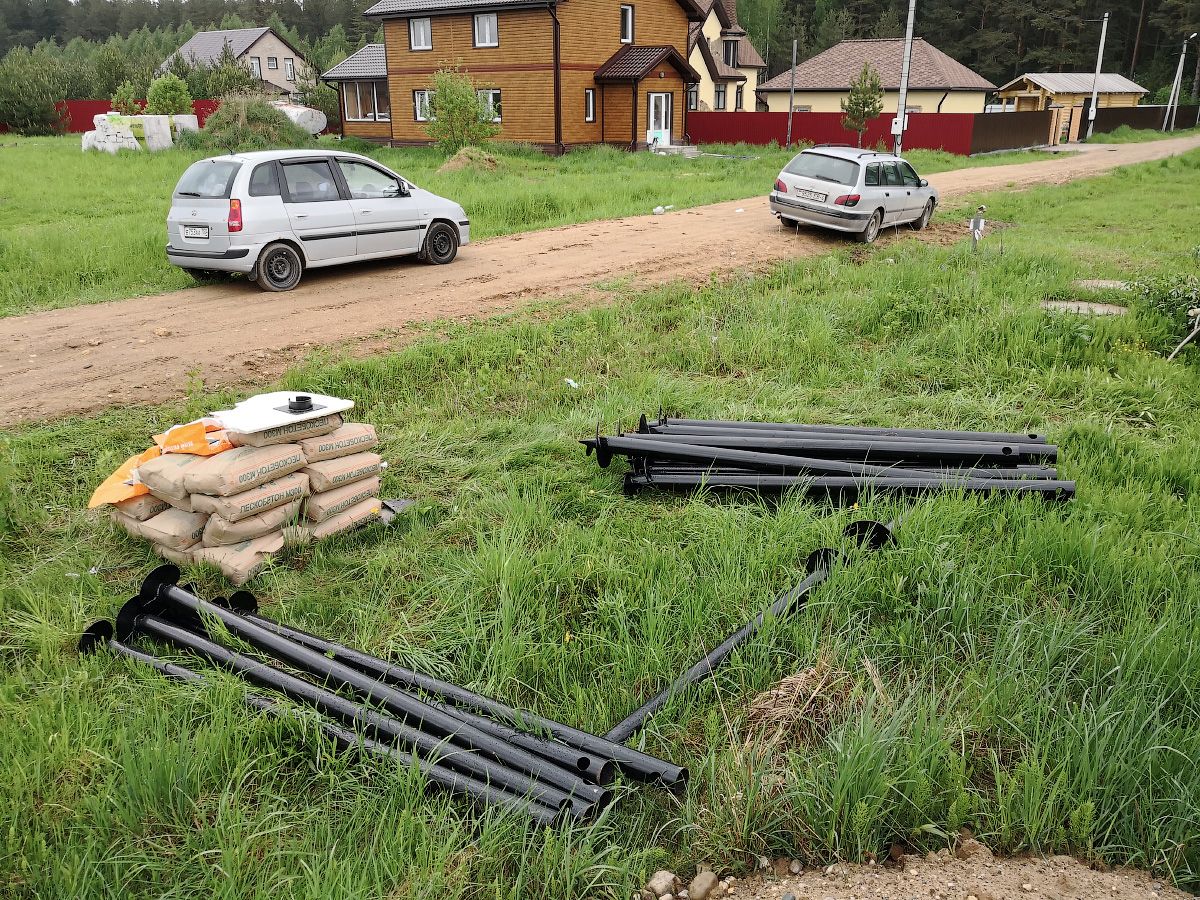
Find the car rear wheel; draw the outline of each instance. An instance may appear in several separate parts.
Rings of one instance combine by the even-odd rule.
[[[784,216],[780,216],[780,222],[783,226],[787,227],[794,228],[798,227],[798,223],[795,219],[788,217]]]
[[[881,228],[882,220],[882,211],[876,210],[871,217],[863,231],[856,234],[856,238],[859,242],[866,243],[873,243],[878,236]]]
[[[442,265],[448,264],[454,260],[458,252],[459,240],[456,230],[446,223],[438,221],[428,231],[425,242],[424,254],[426,259],[433,264]]]
[[[268,245],[261,253],[256,267],[257,273],[256,282],[260,289],[271,292],[281,292],[293,289],[298,283],[303,273],[303,263],[295,249],[287,244],[281,242]]]
[[[928,226],[932,217],[934,210],[934,205],[931,199],[925,206],[919,218],[914,221],[913,226],[915,230],[923,230]]]

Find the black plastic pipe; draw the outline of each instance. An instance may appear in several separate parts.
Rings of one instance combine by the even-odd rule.
[[[810,555],[806,568],[809,573],[803,581],[777,598],[770,606],[733,634],[672,682],[670,686],[630,714],[604,736],[608,739],[617,742],[623,742],[644,725],[646,720],[691,685],[711,677],[715,669],[740,645],[757,633],[768,616],[777,619],[785,616],[804,603],[812,589],[827,579],[839,556],[835,550],[823,548]]]
[[[407,754],[394,747],[338,725],[322,717],[313,717],[315,724],[342,749],[361,751],[395,760],[405,765],[415,764],[428,782],[475,801],[521,812],[540,824],[549,826],[560,822],[562,809],[552,807],[530,797],[523,797],[420,756],[416,753]],[[113,626],[108,621],[100,621],[89,627],[80,642],[80,652],[91,652],[104,645],[117,654],[149,666],[168,678],[198,684],[205,682],[204,676],[190,669],[128,645],[113,636]],[[243,701],[253,709],[273,715],[285,714],[285,710],[276,702],[260,695],[246,694]],[[564,799],[562,808],[569,808],[569,803]]]
[[[1051,466],[1019,465],[1009,468],[971,467],[948,466],[944,467],[921,466],[900,462],[895,465],[895,476],[903,476],[917,472],[929,472],[939,476],[944,475],[975,478],[989,478],[1012,479],[1020,478],[1057,479],[1057,469]],[[663,475],[701,475],[707,473],[715,475],[754,475],[761,474],[753,470],[739,467],[690,465],[673,461],[659,462],[644,457],[631,460],[635,474],[654,476]]]
[[[639,430],[678,426],[706,428],[730,428],[748,430],[774,430],[811,433],[824,432],[851,435],[884,435],[920,438],[953,439],[1012,442],[1046,442],[1046,435],[1037,432],[1015,433],[950,430],[847,426],[722,420],[705,420],[664,417],[655,422],[649,422],[644,415],[639,423]]]
[[[508,791],[516,797],[527,797],[556,810],[564,809],[582,819],[597,812],[597,803],[568,793],[529,774],[497,762],[480,752],[454,745],[446,739],[421,730],[261,661],[233,651],[181,625],[151,614],[134,614],[133,631],[190,651],[233,672],[249,682],[278,691],[292,700],[312,707],[326,715],[400,744],[429,761],[461,772]],[[118,634],[123,636],[124,627],[118,622]]]
[[[640,475],[632,473],[625,474],[624,490],[631,495],[647,488],[690,490],[698,488],[721,489],[748,489],[761,492],[795,490],[814,497],[831,496],[851,498],[870,491],[888,492],[910,495],[941,491],[980,494],[1010,493],[1035,495],[1044,500],[1066,500],[1075,496],[1075,481],[1040,479],[966,478],[952,476],[942,477],[933,474],[908,470],[911,474],[875,477],[744,474],[726,475],[720,472],[713,473]]]
[[[652,435],[653,440],[674,443],[689,443],[697,445],[851,461],[870,461],[889,464],[897,462],[924,462],[930,465],[953,465],[957,466],[1039,464],[1057,459],[1057,447],[1049,444],[896,438],[861,436],[830,437],[801,435],[787,437],[728,434],[698,435],[670,433]]]
[[[250,592],[240,591],[229,597],[229,604],[249,619],[286,637],[397,686],[438,695],[465,708],[506,721],[516,727],[537,728],[565,744],[606,760],[612,760],[626,777],[671,788],[683,785],[688,777],[687,769],[615,742],[511,706],[468,690],[455,684],[430,677],[298,629],[277,623],[258,614],[256,600]]]
[[[281,636],[229,609],[213,604],[177,587],[179,571],[175,566],[166,565],[152,571],[143,584],[139,599],[149,613],[179,609],[218,620],[232,634],[275,658],[340,688],[353,690],[365,699],[378,704],[390,712],[416,722],[422,730],[431,730],[469,748],[479,750],[511,767],[592,803],[605,802],[612,796],[604,788],[584,781],[579,774],[579,757],[574,771],[570,771],[430,706],[414,696],[377,681],[364,673]]]

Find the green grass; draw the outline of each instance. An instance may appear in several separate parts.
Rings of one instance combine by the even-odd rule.
[[[193,285],[191,277],[165,262],[165,219],[174,185],[188,165],[205,155],[181,150],[156,154],[82,154],[76,137],[24,138],[5,136],[0,146],[0,316],[180,289]],[[553,158],[534,150],[515,147],[496,150],[499,166],[495,172],[465,171],[437,175],[446,158],[433,149],[369,149],[372,154],[419,185],[462,202],[470,217],[474,239],[599,219],[649,213],[657,205],[684,207],[763,194],[791,153],[774,148],[752,148],[751,159],[726,159],[709,156],[694,160],[599,148]],[[922,173],[964,165],[963,157],[918,151],[911,156]],[[990,164],[1041,157],[1022,153],[969,161]]]
[[[1163,132],[1157,129],[1135,129],[1127,125],[1123,125],[1112,131],[1094,135],[1088,139],[1088,143],[1109,144],[1136,143],[1191,136],[1200,134],[1200,129],[1192,128],[1183,128],[1170,132]]]
[[[1192,213],[1200,202],[1200,152],[1086,182],[985,198],[993,217],[1016,224],[972,251],[910,242],[795,261],[761,277],[625,293],[607,307],[456,326],[398,354],[357,361],[315,358],[282,384],[349,395],[380,429],[389,461],[385,493],[419,498],[419,509],[394,531],[370,530],[287,555],[251,585],[272,615],[602,733],[798,577],[800,561],[855,517],[906,514],[897,547],[840,570],[796,617],[767,628],[706,685],[673,702],[649,723],[643,746],[691,768],[696,777],[679,798],[634,788],[594,827],[528,834],[520,822],[422,794],[413,775],[339,758],[299,725],[244,714],[228,681],[196,693],[105,655],[80,661],[70,648],[85,622],[114,612],[155,562],[148,550],[83,509],[94,483],[162,426],[228,403],[234,395],[197,393],[188,402],[20,429],[0,454],[0,606],[0,884],[10,897],[320,897],[625,898],[664,863],[686,873],[700,860],[741,870],[758,854],[794,854],[813,864],[886,852],[893,840],[932,850],[964,824],[999,851],[1066,852],[1140,866],[1200,889],[1200,580],[1200,381],[1197,350],[1168,365],[1161,356],[1161,322],[1144,311],[1098,320],[1043,312],[1038,304],[1083,276],[1196,271]],[[906,504],[874,499],[853,512],[814,503],[620,496],[619,464],[606,471],[584,456],[576,438],[661,406],[690,415],[1049,432],[1079,493],[1071,504],[939,497]],[[748,699],[820,659],[845,672],[853,695],[808,742],[766,746],[743,731]],[[209,571],[188,572],[208,595],[229,589]]]

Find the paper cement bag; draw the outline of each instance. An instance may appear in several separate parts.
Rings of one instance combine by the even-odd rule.
[[[200,494],[191,495],[191,501],[194,509],[219,516],[229,522],[235,522],[273,510],[290,502],[304,498],[309,495],[309,480],[305,474],[297,472],[228,497],[216,497]]]
[[[309,464],[372,449],[378,444],[375,428],[371,424],[355,423],[346,423],[335,431],[319,437],[308,438],[298,441]]]
[[[378,497],[381,483],[378,477],[373,476],[352,483],[340,488],[310,496],[305,504],[305,516],[314,523],[319,523],[344,512],[350,508],[365,500]]]
[[[168,506],[188,512],[195,512],[191,502],[192,495],[188,494],[181,498],[161,495],[152,490],[149,495],[156,499],[166,503]]]
[[[204,513],[190,513],[172,508],[140,524],[141,535],[156,544],[178,551],[187,549],[200,541],[209,517]]]
[[[189,493],[223,497],[242,492],[281,477],[304,467],[306,460],[298,444],[281,444],[267,447],[240,447],[200,460],[185,470],[184,483]]]
[[[309,530],[311,537],[316,540],[320,540],[365,524],[377,518],[381,509],[381,504],[377,497],[361,502],[342,513],[313,526]]]
[[[189,492],[185,484],[185,472],[211,460],[193,455],[181,454],[166,454],[140,464],[134,471],[136,478],[149,489],[151,493],[163,499],[176,500],[184,500]]]
[[[272,554],[283,547],[283,535],[277,532],[233,545],[214,547],[202,547],[195,550],[193,554],[195,561],[213,564],[235,585],[241,585],[260,572],[270,560]]]
[[[164,511],[170,507],[169,502],[147,493],[139,496],[117,502],[112,506],[116,511],[138,522],[142,522]]]
[[[202,542],[207,547],[222,546],[239,543],[266,535],[280,530],[296,521],[300,512],[301,500],[297,499],[260,514],[250,516],[237,521],[231,521],[215,514],[211,516],[206,526]]]
[[[189,549],[180,551],[171,549],[158,544],[152,544],[154,551],[160,558],[177,565],[188,565],[194,562],[193,550]]]
[[[144,537],[142,530],[142,526],[143,522],[124,514],[114,507],[110,507],[109,512],[109,517],[113,522],[132,536],[140,538]]]
[[[369,452],[362,452],[316,463],[305,468],[305,473],[309,475],[311,488],[313,493],[328,491],[380,473],[382,460],[379,455]]]
[[[340,414],[332,414],[327,416],[289,423],[262,431],[249,433],[227,432],[226,436],[234,446],[263,447],[278,444],[289,443],[333,432],[344,423]]]

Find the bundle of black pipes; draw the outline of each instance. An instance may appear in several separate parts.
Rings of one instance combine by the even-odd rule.
[[[980,494],[1012,493],[1033,495],[1046,500],[1064,500],[1075,496],[1075,483],[1057,478],[1057,449],[1042,434],[898,429],[666,418],[650,421],[643,414],[637,431],[582,440],[589,454],[595,451],[600,466],[607,467],[615,455],[627,456],[632,466],[624,482],[627,494],[653,488],[670,490],[737,489],[765,492],[798,491],[843,502],[855,502],[861,493],[872,490],[914,495],[949,490]]]
[[[522,811],[540,825],[594,817],[614,798],[608,786],[617,771],[629,779],[673,789],[686,783],[686,769],[614,742],[511,707],[448,682],[441,681],[260,616],[253,595],[241,591],[227,601],[209,602],[179,584],[179,569],[169,565],[153,570],[137,595],[123,606],[113,624],[96,622],[81,639],[80,650],[87,651],[106,645],[117,653],[149,665],[167,677],[200,684],[201,674],[132,646],[141,637],[190,653],[310,709],[321,730],[341,746],[358,748],[364,753],[414,762],[430,783],[473,800]],[[205,623],[217,622],[230,634],[260,651],[266,658],[240,653],[221,645]],[[247,703],[257,710],[276,711],[277,702],[265,696],[247,695]]]

